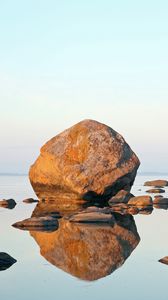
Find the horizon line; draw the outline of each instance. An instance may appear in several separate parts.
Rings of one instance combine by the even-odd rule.
[[[136,175],[168,175],[168,172],[156,171],[141,171],[136,173],[138,174]],[[0,172],[0,176],[28,176],[28,173],[24,173],[8,172]]]

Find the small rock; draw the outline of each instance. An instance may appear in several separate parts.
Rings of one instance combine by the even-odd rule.
[[[26,203],[34,203],[39,202],[39,201],[32,198],[26,198],[28,199],[24,199],[23,202]]]
[[[152,206],[153,202],[152,203],[152,198],[149,196],[136,196],[138,197],[134,197],[129,200],[128,204],[131,205],[140,207],[143,206]]]
[[[163,198],[163,196],[161,195],[155,195],[154,197],[155,199],[159,198]]]
[[[159,260],[158,261],[164,264],[168,265],[168,256],[165,256],[165,257]]]
[[[155,189],[150,189],[145,192],[149,193],[165,193],[165,190],[164,189],[154,188]]]
[[[161,186],[155,186],[153,187],[157,189],[158,188],[164,189],[163,188],[165,187]]]
[[[50,229],[54,230],[58,229],[58,220],[56,218],[49,216],[44,216],[42,217],[34,217],[17,222],[12,225],[13,227],[18,228],[24,230],[38,230],[43,231],[45,229],[50,231]]]
[[[154,204],[154,208],[158,209],[162,209],[167,210],[168,208],[168,204],[162,204],[156,203],[158,204]]]
[[[110,207],[111,212],[117,212],[121,214],[125,214],[125,209],[129,208],[128,207],[126,204],[122,203],[117,203],[113,205]]]
[[[86,212],[84,213],[79,213],[72,215],[74,216],[69,217],[69,221],[71,222],[84,223],[107,223],[114,224],[114,219],[112,215],[110,214],[103,213],[99,212]]]
[[[154,199],[153,203],[156,204],[163,205],[161,204],[165,205],[168,205],[168,198],[164,198],[162,197],[160,198],[158,197]]]
[[[17,204],[14,199],[6,199],[8,200],[4,199],[2,200],[0,200],[0,207],[8,208],[9,209],[13,209],[16,205]]]
[[[152,213],[153,209],[152,205],[151,207],[147,207],[149,208],[145,207],[144,209],[139,210],[139,214],[148,215],[150,215]]]
[[[124,215],[127,214],[134,215],[138,214],[139,210],[137,207],[129,207],[128,205],[124,204],[120,203],[122,204],[117,204],[112,206],[111,209],[112,212],[117,212]]]
[[[8,254],[3,252],[0,252],[0,271],[6,270],[7,269],[13,265],[13,264],[17,262],[15,259]]]
[[[128,214],[135,215],[139,213],[139,209],[136,207],[129,207],[126,211]]]
[[[156,187],[161,186],[168,186],[168,181],[166,180],[155,180],[151,181],[148,181],[144,183],[144,186],[158,186]]]
[[[109,203],[110,206],[116,203],[126,203],[128,202],[130,198],[134,197],[132,194],[127,191],[123,190],[120,191],[114,196],[110,199],[108,203]]]

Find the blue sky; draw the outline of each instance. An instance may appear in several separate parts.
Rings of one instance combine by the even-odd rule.
[[[85,118],[91,118],[106,123],[122,134],[141,160],[141,171],[167,171],[168,161],[167,117],[168,111],[168,90],[167,86],[168,70],[168,20],[167,16],[168,6],[167,1],[95,1],[73,1],[50,1],[37,1],[0,0],[0,83],[1,128],[0,133],[1,144],[0,151],[0,172],[27,172],[30,165],[38,155],[39,149],[44,142],[64,129]]]

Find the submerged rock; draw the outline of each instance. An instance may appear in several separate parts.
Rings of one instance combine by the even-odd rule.
[[[144,186],[153,186],[158,187],[163,186],[161,187],[166,186],[168,186],[168,181],[166,180],[151,180],[153,181],[148,181],[144,183]]]
[[[40,247],[40,254],[48,261],[52,264],[70,274],[84,280],[92,281],[109,275],[122,265],[138,244],[140,239],[132,216],[122,216],[118,214],[113,214],[114,222],[113,226],[106,224],[89,224],[69,222],[63,218],[59,222],[59,227],[57,231],[48,234],[41,232],[30,231],[31,236],[33,237]]]
[[[108,203],[109,203],[110,206],[116,203],[127,203],[129,200],[130,199],[135,196],[132,195],[132,194],[127,191],[123,190],[120,191],[114,196],[110,199]]]
[[[129,191],[133,183],[140,163],[139,160],[121,135],[109,127],[96,121],[90,120],[84,120],[56,136],[46,143],[41,149],[41,154],[30,169],[29,176],[32,185],[38,197],[43,198],[46,192],[57,195],[57,194],[74,195],[74,198],[80,198],[88,200],[95,198],[104,199],[108,199],[122,189]]]
[[[17,262],[17,260],[12,257],[8,254],[4,252],[0,252],[0,271],[3,271],[7,269],[13,265],[13,264]]]
[[[6,199],[8,200],[2,199],[4,200],[0,200],[0,207],[8,208],[9,209],[13,209],[16,205],[17,204],[14,199]]]
[[[28,199],[24,199],[23,202],[26,203],[36,203],[40,201],[38,200],[36,200],[32,198],[26,198]]]
[[[168,256],[165,256],[165,257],[159,260],[159,262],[163,263],[164,264],[168,265]]]
[[[32,217],[28,219],[26,219],[22,221],[17,222],[12,225],[13,227],[18,228],[24,230],[30,230],[45,231],[56,230],[58,227],[58,220],[55,218],[51,216],[44,216],[42,217]]]
[[[153,205],[152,198],[149,196],[136,196],[138,197],[134,197],[129,200],[128,203],[130,205],[141,207],[142,206],[151,206]]]
[[[153,188],[155,189],[150,189],[145,192],[149,193],[165,193],[165,190],[163,189],[157,188]]]

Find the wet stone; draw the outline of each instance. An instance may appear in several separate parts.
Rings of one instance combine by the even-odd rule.
[[[59,224],[57,219],[51,216],[45,216],[41,217],[32,217],[28,219],[26,219],[22,221],[17,222],[12,225],[13,227],[24,230],[35,230],[46,231],[44,230],[50,231],[51,228],[51,230],[55,230],[57,229]]]
[[[23,202],[26,203],[36,203],[40,201],[32,198],[26,198],[28,199],[24,199]]]
[[[158,261],[164,264],[168,265],[168,256],[166,256],[162,258]]]
[[[17,260],[12,257],[8,254],[4,252],[0,252],[0,271],[3,271],[7,269],[13,265],[13,264],[17,262]]]
[[[168,198],[164,198],[162,197],[160,198],[158,197],[154,199],[153,203],[156,204],[163,205],[161,204],[165,205],[168,205]]]
[[[16,205],[17,204],[14,199],[9,199],[5,200],[7,199],[4,199],[0,200],[0,207],[8,208],[9,209],[13,209]]]
[[[127,191],[123,190],[120,191],[108,201],[109,205],[111,206],[116,203],[128,203],[129,199],[130,199],[135,196],[132,195],[132,194]]]
[[[163,189],[157,188],[153,188],[155,189],[150,189],[145,192],[149,193],[165,193],[165,190]]]
[[[157,187],[164,186],[168,186],[168,181],[166,180],[155,180],[151,181],[148,181],[144,183],[144,186],[152,186],[156,187],[157,185]]]
[[[153,205],[152,198],[149,196],[136,196],[138,197],[134,197],[129,200],[128,204],[131,205],[139,207],[142,207],[147,206],[145,207],[151,206]]]
[[[108,223],[112,224],[114,223],[114,219],[112,215],[109,212],[109,214],[101,212],[92,211],[90,212],[86,212],[74,214],[74,215],[69,217],[68,219],[70,222],[85,223]]]

